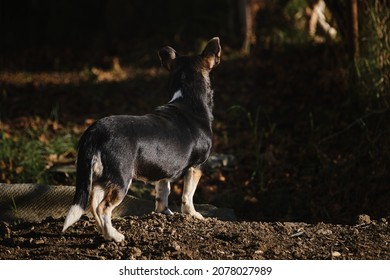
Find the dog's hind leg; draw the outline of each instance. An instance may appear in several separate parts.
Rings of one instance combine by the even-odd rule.
[[[101,220],[97,212],[99,204],[101,203],[103,199],[105,194],[103,188],[99,185],[93,185],[92,190],[90,195],[91,211],[95,219],[96,225],[99,232],[103,234],[103,225]]]
[[[170,193],[170,182],[166,180],[161,180],[155,183],[156,195],[155,212],[159,213],[163,213],[169,215],[170,215],[174,213],[168,208],[168,197]]]
[[[202,173],[200,169],[194,167],[190,167],[187,171],[184,178],[184,184],[182,198],[182,205],[181,207],[182,213],[191,215],[199,219],[203,219],[203,217],[200,213],[195,210],[193,203],[193,197],[198,183],[201,177]]]
[[[121,242],[125,239],[124,235],[118,232],[112,225],[111,218],[113,209],[120,204],[124,198],[127,192],[127,185],[126,187],[114,184],[109,184],[103,193],[105,194],[103,199],[100,203],[97,208],[97,215],[99,218],[102,225],[103,235],[106,240],[113,240],[117,242]]]

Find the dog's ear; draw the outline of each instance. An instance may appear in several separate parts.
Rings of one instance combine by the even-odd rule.
[[[210,70],[214,67],[218,65],[220,62],[221,54],[221,50],[220,41],[218,37],[213,37],[207,44],[201,55],[205,60]]]
[[[168,71],[171,71],[173,62],[177,56],[177,55],[176,51],[172,48],[168,46],[164,47],[158,52],[158,53],[161,63]]]

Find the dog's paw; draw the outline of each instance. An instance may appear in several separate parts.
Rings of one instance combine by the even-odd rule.
[[[204,217],[199,212],[195,211],[192,213],[190,213],[190,215],[198,219],[204,219]]]
[[[156,208],[154,212],[156,213],[159,213],[167,215],[173,215],[174,213],[167,207],[166,206],[163,210],[157,209]]]
[[[119,243],[125,240],[125,236],[117,231],[117,230],[114,229],[109,233],[104,234],[104,238],[108,241],[114,241],[118,243]]]
[[[185,205],[183,204],[181,209],[183,214],[186,214],[194,217],[198,219],[204,219],[204,218],[200,213],[196,211],[193,205]]]
[[[111,235],[109,240],[112,240],[118,243],[119,243],[125,240],[125,236],[122,234],[118,232],[112,236]]]
[[[198,219],[204,219],[204,217],[198,212],[194,210],[192,211],[182,211],[183,214],[186,214]]]
[[[119,243],[125,240],[125,236],[122,234],[118,232],[117,233],[113,238],[114,241]]]
[[[163,214],[168,215],[173,215],[174,214],[168,207],[163,210],[165,211],[162,211]]]

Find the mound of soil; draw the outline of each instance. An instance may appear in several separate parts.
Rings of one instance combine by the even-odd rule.
[[[201,220],[179,214],[168,216],[154,213],[141,217],[127,217],[113,220],[114,226],[126,235],[126,240],[120,244],[105,241],[96,231],[93,220],[85,216],[66,232],[62,234],[63,219],[57,219],[49,218],[39,223],[28,223],[10,224],[0,221],[0,259],[167,259],[390,259],[390,228],[388,224],[390,217],[381,219],[377,221],[371,221],[369,216],[363,215],[359,216],[356,225],[338,225],[321,223],[315,224],[280,222],[266,223],[262,222],[222,221],[212,218]]]

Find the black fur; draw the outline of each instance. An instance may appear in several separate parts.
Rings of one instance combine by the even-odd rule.
[[[94,184],[107,187],[113,185],[117,187],[122,200],[132,179],[154,182],[165,179],[169,181],[182,177],[189,168],[201,166],[208,158],[212,145],[212,122],[213,92],[210,84],[209,73],[212,68],[219,63],[220,51],[219,38],[214,38],[209,43],[202,54],[194,56],[179,56],[171,47],[166,47],[160,50],[159,55],[163,66],[171,72],[169,91],[171,97],[180,90],[181,96],[162,106],[155,109],[153,113],[141,116],[122,115],[106,117],[97,121],[86,130],[79,141],[77,164],[76,190],[73,205],[78,205],[86,211],[90,191]]]

